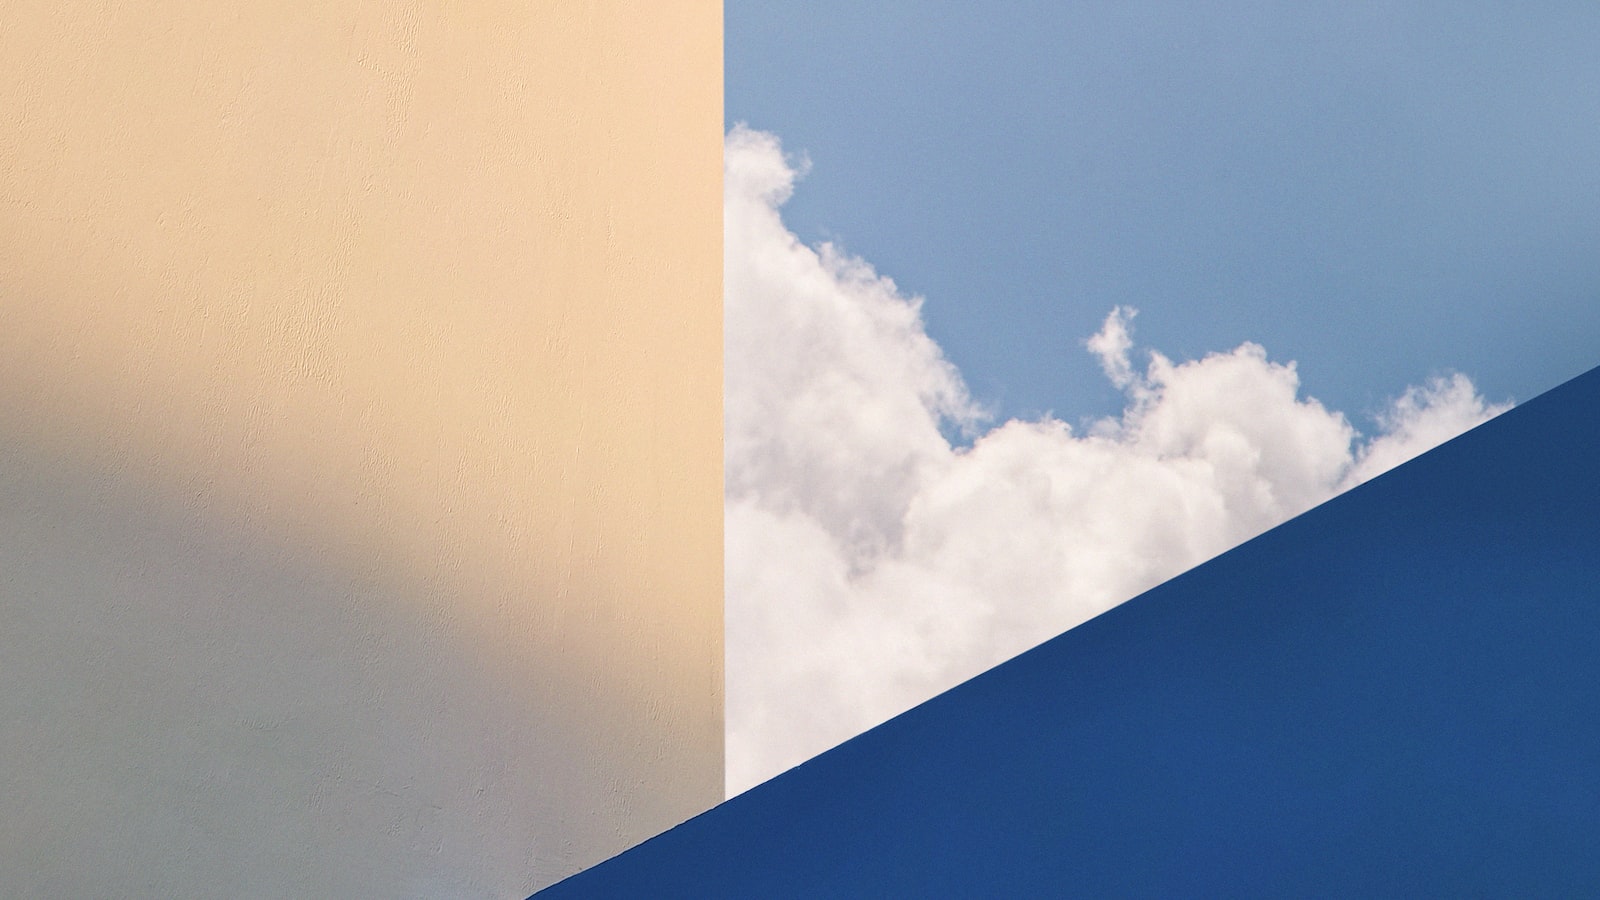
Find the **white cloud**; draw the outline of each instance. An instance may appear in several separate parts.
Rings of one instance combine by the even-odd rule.
[[[1461,374],[1406,390],[1381,419],[1379,434],[1364,440],[1342,415],[1300,395],[1294,363],[1274,363],[1252,342],[1196,361],[1174,362],[1152,351],[1143,367],[1135,365],[1130,309],[1117,307],[1086,345],[1127,399],[1123,414],[1079,430],[1052,418],[1010,421],[987,430],[958,373],[923,330],[918,305],[865,263],[827,244],[808,248],[786,229],[779,212],[798,176],[774,136],[736,126],[725,147],[728,790],[740,792],[1498,413]],[[952,447],[940,428],[953,423],[977,436],[969,448]]]
[[[1126,388],[1133,383],[1134,377],[1130,355],[1132,344],[1129,323],[1137,311],[1129,307],[1118,307],[1113,309],[1100,331],[1086,342],[1088,349],[1099,359],[1102,369],[1110,381],[1119,388]]]
[[[1384,431],[1360,449],[1358,462],[1351,470],[1342,486],[1349,487],[1367,480],[1447,440],[1504,411],[1509,405],[1490,405],[1478,394],[1470,379],[1458,372],[1447,378],[1434,378],[1424,387],[1410,386],[1378,421]]]

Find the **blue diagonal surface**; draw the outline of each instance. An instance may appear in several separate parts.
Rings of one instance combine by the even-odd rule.
[[[1600,372],[1598,368],[606,863],[553,886],[539,897],[1459,896],[1581,896],[1600,889]]]

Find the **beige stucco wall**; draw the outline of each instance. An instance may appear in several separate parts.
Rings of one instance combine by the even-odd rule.
[[[721,445],[721,6],[716,0],[473,0],[469,2],[0,0],[0,811],[0,896],[514,897],[620,850],[718,801],[722,790]]]

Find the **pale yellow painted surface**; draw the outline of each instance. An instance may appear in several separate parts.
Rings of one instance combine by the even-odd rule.
[[[722,790],[721,439],[721,6],[716,0],[473,0],[469,2],[0,0],[0,782],[0,894],[23,896],[516,896],[612,854],[717,802]]]

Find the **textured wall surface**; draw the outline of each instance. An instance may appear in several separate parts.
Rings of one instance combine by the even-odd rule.
[[[721,444],[721,5],[714,0],[425,3],[55,2],[0,0],[0,678],[0,894],[22,896],[517,896],[595,862],[718,801],[722,789]]]

